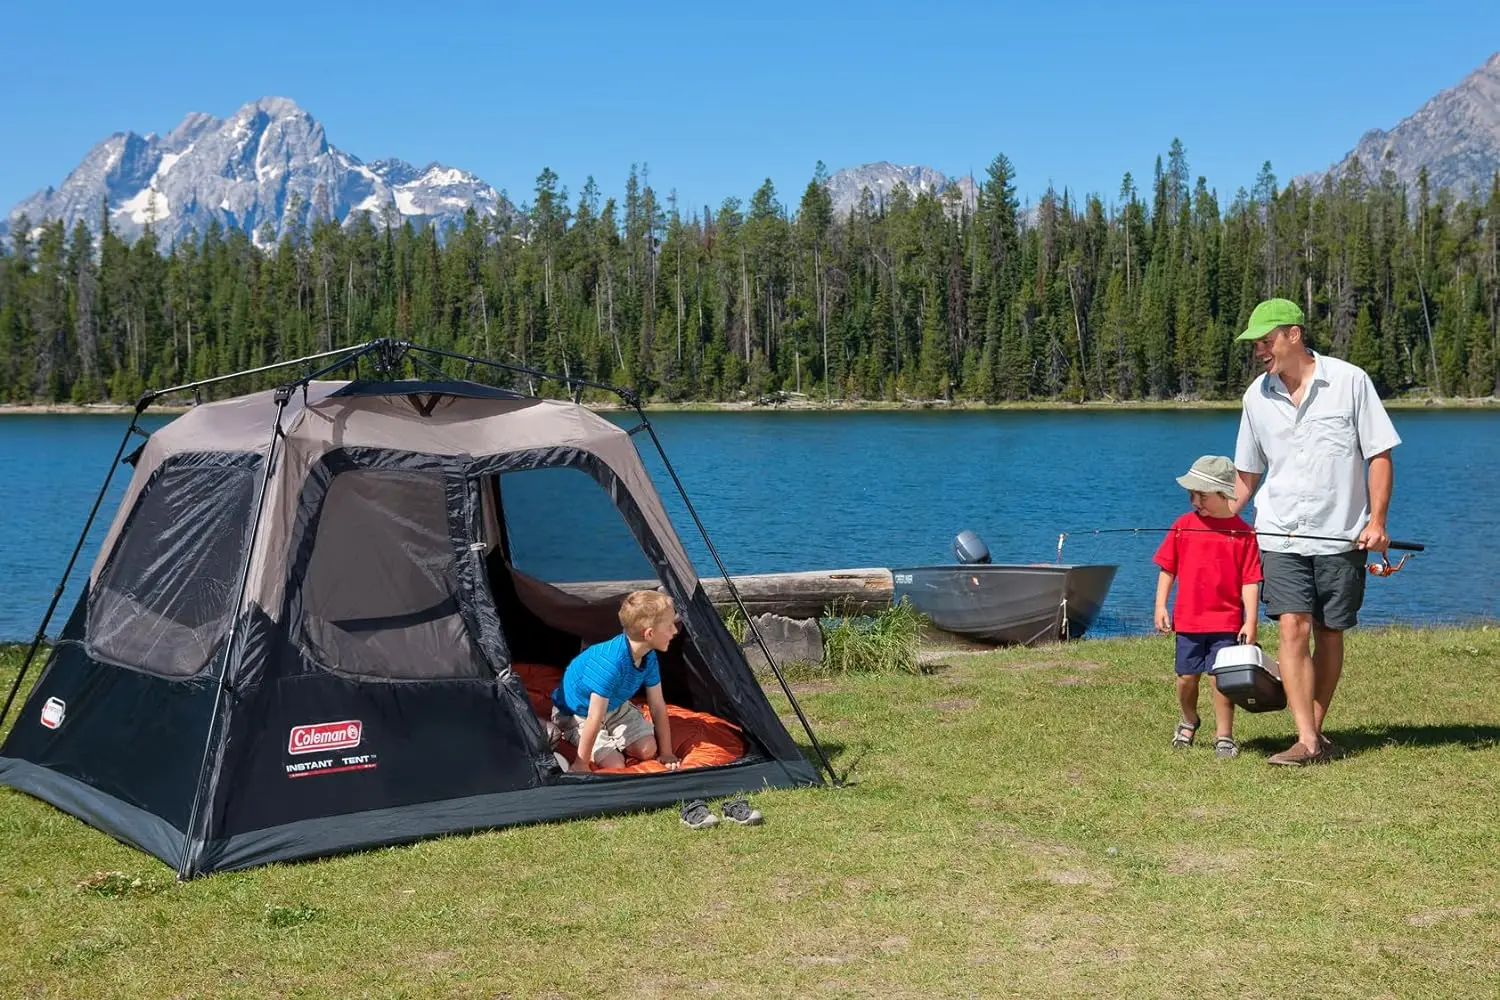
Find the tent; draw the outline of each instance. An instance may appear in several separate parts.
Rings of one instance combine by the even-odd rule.
[[[426,347],[375,341],[278,388],[192,407],[123,459],[134,472],[76,605],[0,751],[0,783],[36,796],[176,868],[182,877],[508,825],[643,808],[761,788],[820,784],[823,779],[783,726],[702,586],[632,437],[643,431],[682,490],[648,420],[630,432],[573,401],[541,398],[465,379],[401,377]],[[544,735],[534,678],[558,669],[585,644],[618,635],[619,580],[655,579],[674,600],[684,627],[661,661],[665,700],[735,736],[732,751],[701,767],[615,774],[575,774],[562,769]],[[318,377],[353,366],[353,380]],[[380,366],[361,378],[360,358]]]

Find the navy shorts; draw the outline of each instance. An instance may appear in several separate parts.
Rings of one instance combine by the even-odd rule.
[[[1218,652],[1223,648],[1239,644],[1238,633],[1198,633],[1190,634],[1178,633],[1176,637],[1176,653],[1175,670],[1177,675],[1184,676],[1203,674],[1211,670]]]

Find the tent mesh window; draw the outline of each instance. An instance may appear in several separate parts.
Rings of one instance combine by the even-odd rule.
[[[407,680],[482,677],[489,672],[462,617],[456,545],[450,534],[445,482],[441,473],[358,468],[336,474],[323,501],[301,594],[301,634],[315,660],[334,672],[372,678]]]
[[[566,465],[502,473],[498,478],[511,566],[531,577],[554,585],[600,581],[630,581],[656,587],[656,573],[608,492],[587,472]]]
[[[252,522],[258,460],[230,466],[201,464],[189,455],[178,464],[166,464],[137,500],[90,604],[86,631],[88,648],[97,658],[157,675],[181,678],[199,673],[209,662],[216,646],[226,632]]]
[[[571,466],[549,466],[504,472],[496,476],[499,514],[504,526],[500,550],[489,555],[490,586],[513,659],[564,666],[583,646],[619,635],[618,599],[635,588],[654,589],[659,581],[653,567],[608,490],[585,471]]]

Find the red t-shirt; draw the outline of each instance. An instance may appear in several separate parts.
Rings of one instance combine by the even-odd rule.
[[[1181,633],[1238,633],[1244,621],[1242,586],[1263,580],[1260,553],[1253,530],[1240,517],[1210,518],[1189,510],[1175,521],[1154,556],[1153,563],[1176,578],[1176,592],[1173,610],[1174,631]]]

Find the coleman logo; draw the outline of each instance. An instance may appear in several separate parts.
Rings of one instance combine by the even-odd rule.
[[[362,723],[357,720],[302,725],[293,727],[290,732],[287,752],[291,754],[301,754],[353,748],[360,744],[362,735]]]
[[[51,729],[58,729],[64,721],[66,709],[65,702],[55,697],[49,697],[43,705],[40,715],[41,724],[45,727]]]

